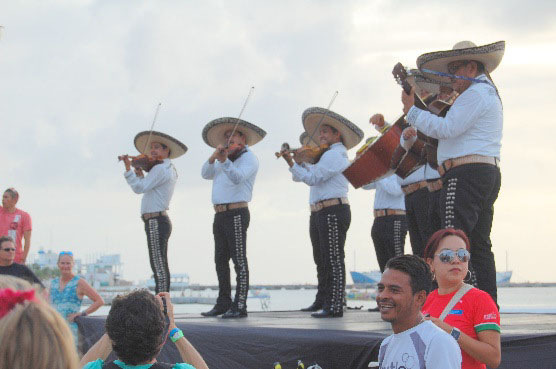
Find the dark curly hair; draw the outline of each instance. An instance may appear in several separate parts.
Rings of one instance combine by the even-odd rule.
[[[428,296],[432,288],[432,274],[428,265],[422,258],[414,255],[402,255],[400,256],[394,257],[388,260],[384,269],[392,269],[397,270],[409,275],[413,295],[423,290],[425,291]]]
[[[157,356],[161,349],[165,336],[166,324],[164,315],[155,297],[146,289],[139,289],[125,295],[118,295],[113,301],[105,325],[106,331],[112,343],[113,349],[120,360],[127,364],[137,365],[153,359]]]
[[[470,250],[470,242],[464,231],[457,229],[451,228],[447,228],[436,231],[429,239],[425,248],[424,255],[425,260],[429,258],[433,259],[436,252],[442,239],[448,236],[456,236],[462,239],[464,242],[468,251]]]

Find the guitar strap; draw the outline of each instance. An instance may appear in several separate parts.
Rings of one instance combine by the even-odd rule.
[[[454,295],[446,306],[442,312],[439,317],[439,320],[443,321],[446,317],[448,314],[456,304],[467,292],[473,288],[473,286],[468,284],[464,284]]]

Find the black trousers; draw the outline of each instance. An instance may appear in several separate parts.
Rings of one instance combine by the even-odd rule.
[[[220,308],[225,309],[232,308],[242,311],[246,311],[246,303],[249,286],[249,274],[248,263],[246,253],[246,243],[247,231],[250,221],[250,213],[248,208],[240,208],[217,213],[215,215],[213,225],[213,232],[215,244],[215,261],[219,287],[219,293],[216,305]],[[234,300],[232,303],[231,294],[230,266],[228,262],[232,259],[236,276],[236,291]]]
[[[157,216],[144,221],[148,245],[150,262],[151,268],[154,276],[156,293],[170,291],[170,274],[167,256],[168,242],[172,229],[172,225],[168,216]]]
[[[442,218],[440,210],[440,202],[442,190],[440,190],[429,192],[428,196],[429,202],[428,211],[428,215],[427,217],[429,222],[428,229],[426,236],[427,241],[432,235],[442,227]]]
[[[372,238],[380,270],[383,272],[386,264],[389,259],[395,256],[399,256],[404,254],[405,239],[407,232],[407,225],[406,216],[402,215],[389,215],[375,218],[373,224],[371,231],[371,238]]]
[[[313,259],[316,266],[318,286],[317,287],[317,293],[315,299],[315,304],[320,305],[324,305],[326,298],[327,290],[326,286],[325,273],[325,262],[322,256],[321,249],[318,224],[317,221],[318,217],[317,216],[318,212],[311,212],[309,224],[310,238],[312,246],[313,254]]]
[[[429,201],[429,193],[427,188],[422,188],[410,194],[405,196],[406,217],[407,221],[407,228],[409,232],[411,246],[413,254],[418,256],[423,257],[426,244],[428,239],[429,221],[428,217]]]
[[[490,235],[493,220],[494,210],[493,206],[498,196],[501,184],[501,174],[499,168],[488,164],[477,163],[459,166],[448,171],[443,177],[443,186],[440,196],[440,210],[442,217],[442,228],[460,228],[468,235],[471,245],[471,260],[469,265],[471,272],[471,282],[477,287],[489,293],[495,302],[497,301],[496,270]]]
[[[319,280],[320,297],[317,292],[317,299],[322,297],[324,307],[335,313],[339,313],[343,311],[343,306],[345,291],[345,257],[344,248],[347,234],[351,221],[351,213],[350,206],[345,204],[326,207],[317,212],[313,213],[310,225],[311,242],[312,241],[315,259],[321,259],[315,261],[317,265],[317,274],[319,274],[319,266],[321,271],[321,276]]]

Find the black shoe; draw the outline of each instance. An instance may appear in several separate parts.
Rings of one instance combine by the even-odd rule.
[[[226,313],[228,309],[223,308],[216,306],[209,311],[207,312],[202,312],[201,315],[207,317],[214,317]]]
[[[379,312],[380,310],[378,306],[374,308],[369,308],[368,311],[371,312]]]
[[[321,303],[314,302],[313,304],[308,307],[300,309],[301,311],[308,312],[315,312],[323,308],[323,304]]]
[[[223,319],[227,319],[244,318],[248,316],[246,309],[241,311],[231,308],[223,314],[221,318]]]
[[[322,309],[322,310],[312,313],[311,316],[315,318],[329,318],[342,317],[343,315],[343,311],[341,311],[337,313],[335,313],[330,310],[326,309]]]

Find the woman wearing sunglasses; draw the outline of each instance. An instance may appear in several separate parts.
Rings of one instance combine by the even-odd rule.
[[[449,228],[436,231],[428,241],[424,254],[425,259],[429,265],[439,287],[430,293],[422,309],[423,314],[439,327],[451,335],[458,343],[462,351],[462,369],[486,369],[486,364],[490,368],[497,368],[501,360],[500,327],[500,316],[496,305],[488,293],[473,287],[465,283],[469,270],[470,250],[470,243],[464,232],[456,229]]]
[[[78,276],[73,273],[74,261],[73,253],[69,250],[60,252],[57,265],[60,271],[60,276],[52,280],[49,293],[51,305],[69,322],[77,347],[78,339],[78,334],[77,325],[74,321],[76,317],[89,315],[99,309],[104,303],[103,299],[94,288],[87,283],[86,280]],[[93,303],[84,310],[80,311],[84,296],[87,296]]]

